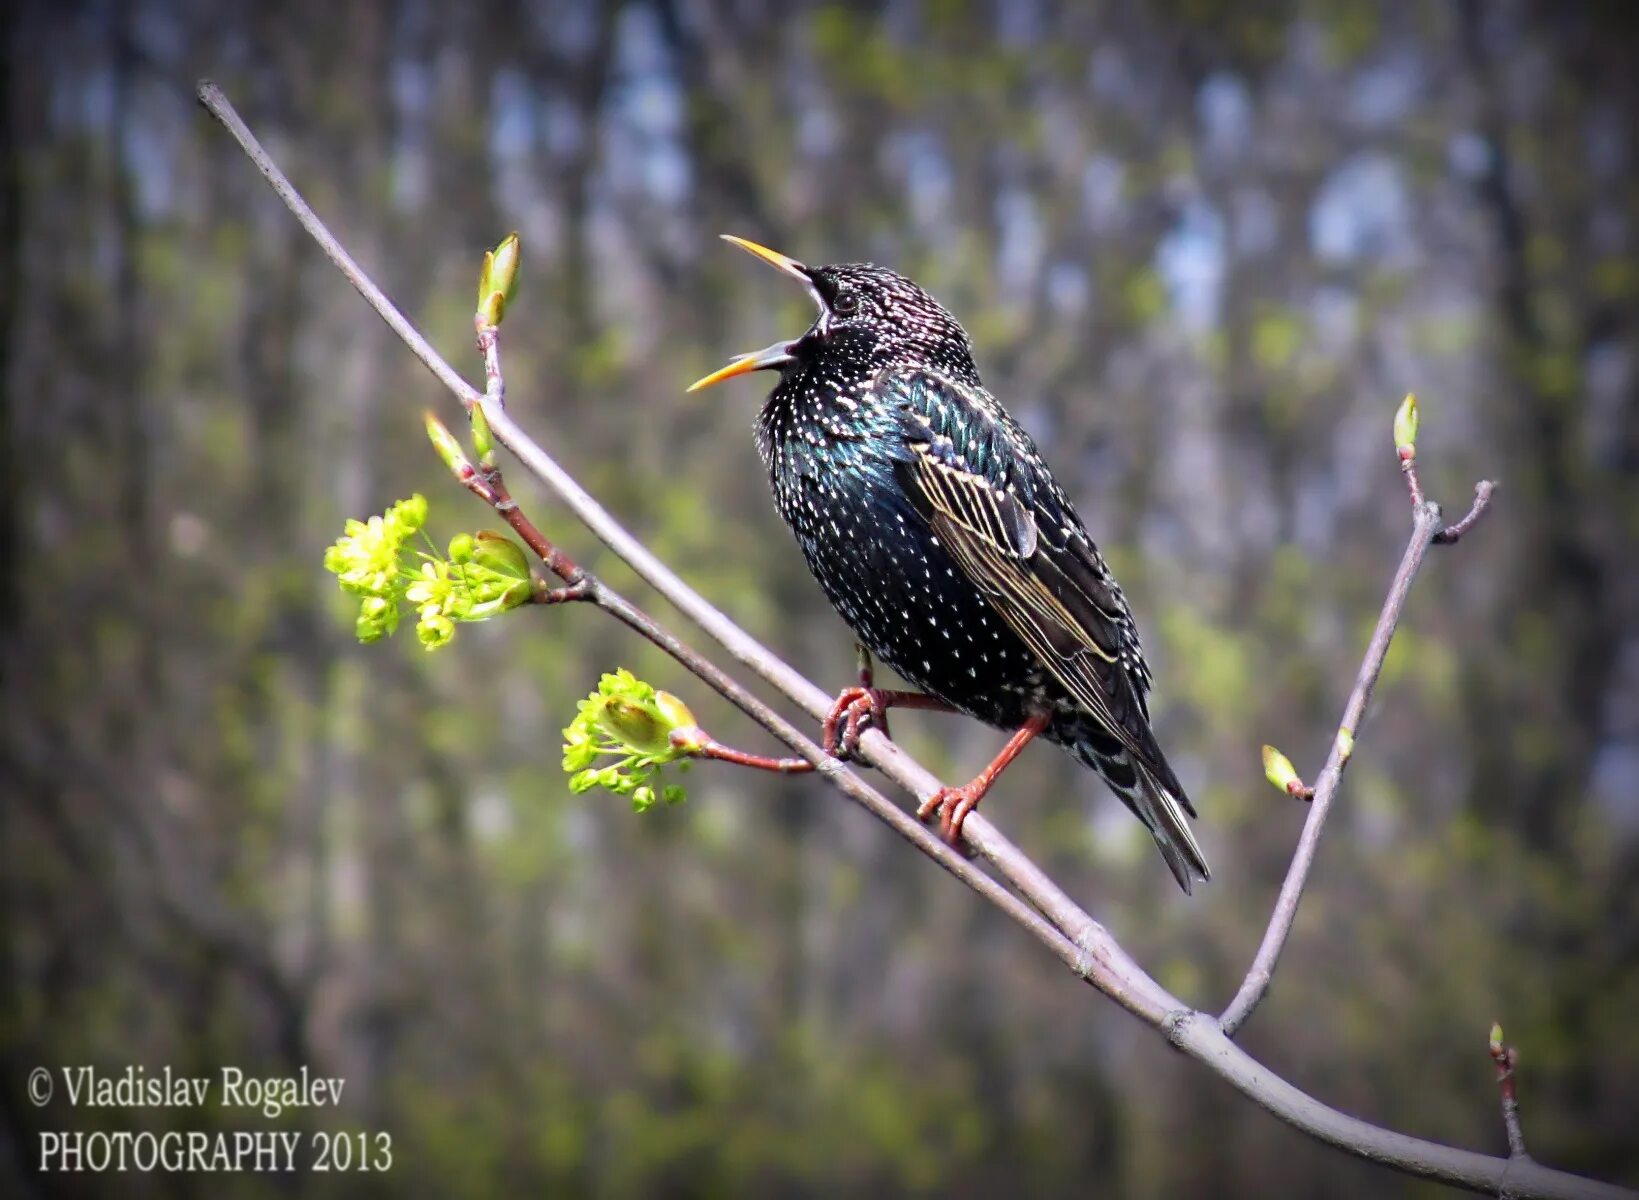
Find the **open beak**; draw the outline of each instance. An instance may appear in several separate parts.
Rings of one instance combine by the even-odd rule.
[[[691,393],[731,378],[759,370],[778,368],[795,361],[795,340],[774,344],[762,350],[737,356],[731,362],[690,385],[687,391]],[[800,262],[755,242],[732,235],[723,234],[723,239],[745,250],[787,275],[801,282],[819,304],[823,320],[826,309],[807,268]]]

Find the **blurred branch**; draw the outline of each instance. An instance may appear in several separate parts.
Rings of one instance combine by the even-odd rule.
[[[1321,1141],[1408,1173],[1490,1193],[1547,1197],[1632,1197],[1634,1193],[1525,1161],[1500,1159],[1391,1132],[1334,1110],[1275,1075],[1231,1042],[1216,1019],[1178,1001],[1131,959],[1109,933],[1073,901],[979,812],[971,814],[963,827],[966,842],[1012,884],[1027,904],[831,756],[723,671],[599,581],[584,575],[591,601],[661,648],[807,761],[822,776],[1029,931],[1077,974],[1168,1038],[1169,1042],[1269,1111]],[[300,221],[389,325],[468,409],[479,404],[494,436],[626,563],[739,661],[819,720],[832,708],[832,698],[761,645],[690,588],[631,535],[510,418],[498,394],[481,395],[438,356],[335,241],[251,134],[219,89],[207,81],[199,86],[200,101],[227,127]],[[859,740],[865,758],[921,801],[939,790],[939,781],[873,728]],[[1440,525],[1433,505],[1419,520],[1412,570]]]

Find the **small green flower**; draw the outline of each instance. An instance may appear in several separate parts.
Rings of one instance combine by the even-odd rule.
[[[447,645],[454,635],[454,623],[480,621],[531,602],[535,586],[524,550],[504,535],[493,531],[457,535],[450,541],[448,559],[408,548],[408,541],[424,527],[427,517],[427,500],[418,494],[365,521],[348,520],[343,537],[327,549],[323,560],[343,590],[361,599],[354,632],[361,642],[374,642],[397,631],[401,604],[418,610],[417,638],[429,650]]]
[[[370,517],[367,521],[348,519],[343,537],[327,549],[324,558],[325,567],[337,576],[339,584],[344,590],[356,595],[390,598],[396,595],[401,555],[405,542],[425,524],[428,502],[417,493],[408,500],[399,501],[383,514]]]
[[[453,622],[440,611],[432,610],[423,612],[416,626],[417,638],[428,651],[439,649],[453,639],[455,631]]]
[[[360,612],[355,624],[355,634],[360,643],[371,643],[391,634],[396,630],[399,617],[398,605],[380,596],[371,596],[363,599],[360,606]]]

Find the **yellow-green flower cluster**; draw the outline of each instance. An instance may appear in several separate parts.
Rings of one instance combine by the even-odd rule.
[[[418,609],[417,637],[429,651],[445,645],[454,635],[454,621],[481,621],[529,601],[532,588],[529,567],[522,550],[508,538],[491,530],[458,535],[450,541],[447,561],[426,556],[405,590],[405,600]]]
[[[418,609],[417,637],[426,649],[437,649],[452,640],[455,621],[481,621],[530,601],[534,586],[524,551],[504,535],[490,531],[457,535],[450,543],[447,559],[407,547],[409,540],[423,529],[427,516],[427,501],[419,494],[366,521],[348,520],[343,537],[325,551],[324,566],[337,575],[341,589],[361,599],[355,631],[360,641],[373,642],[396,631],[402,603]]]
[[[398,625],[401,563],[405,542],[424,526],[428,509],[426,498],[418,493],[366,521],[348,519],[343,536],[325,551],[324,566],[337,575],[341,589],[362,599],[355,629],[360,642],[373,642],[394,632]]]
[[[643,812],[659,801],[674,805],[686,799],[685,789],[678,784],[655,785],[662,768],[677,762],[681,771],[688,767],[687,759],[703,742],[705,737],[688,708],[678,698],[634,677],[628,670],[603,675],[597,691],[578,703],[576,717],[565,730],[563,768],[571,774],[570,789],[578,794],[600,786],[618,795],[630,796],[634,811]],[[598,767],[598,759],[618,755],[617,761]]]

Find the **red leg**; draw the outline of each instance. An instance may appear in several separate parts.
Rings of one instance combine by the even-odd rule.
[[[925,821],[935,812],[939,812],[941,835],[954,846],[960,844],[962,826],[967,816],[979,803],[999,776],[1027,745],[1046,729],[1051,719],[1048,714],[1032,715],[1013,735],[994,759],[976,778],[966,785],[954,788],[946,787],[927,799],[918,809],[917,818]]]
[[[858,666],[858,686],[870,690],[874,685],[874,672],[872,655],[868,647],[862,642],[857,642],[856,647]],[[885,707],[878,713],[873,713],[873,721],[885,737],[891,739]],[[858,733],[853,734],[853,748],[857,748]]]

